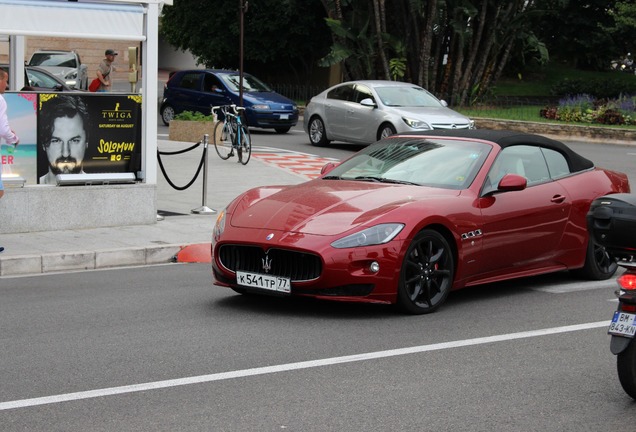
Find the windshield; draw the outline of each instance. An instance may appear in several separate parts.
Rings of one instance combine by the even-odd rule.
[[[77,67],[76,60],[75,56],[73,54],[57,53],[34,53],[31,59],[30,65],[35,66],[47,66],[68,67],[75,68]]]
[[[483,143],[437,139],[411,138],[396,138],[373,144],[332,170],[324,179],[334,179],[412,184],[450,189],[465,189],[471,184],[490,151],[492,147]]]
[[[387,106],[402,107],[442,107],[441,102],[430,93],[423,88],[415,86],[411,87],[405,86],[390,86],[386,87],[374,87],[382,103]]]
[[[254,77],[248,74],[243,74],[243,92],[270,92],[272,91],[266,84]],[[220,76],[226,84],[229,89],[233,91],[239,91],[240,76],[238,72],[234,74],[224,74]]]

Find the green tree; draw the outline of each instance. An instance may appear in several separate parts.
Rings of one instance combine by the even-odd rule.
[[[324,19],[324,12],[319,0],[250,0],[244,16],[244,69],[270,82],[278,78],[303,84],[311,74],[318,60],[327,53],[330,42],[329,32]],[[197,58],[199,63],[207,67],[239,69],[240,39],[239,0],[174,0],[174,6],[164,7],[161,19],[160,31],[163,37],[176,48],[192,52]]]
[[[609,10],[609,14],[613,20],[613,25],[602,28],[612,34],[622,52],[618,53],[621,55],[628,53],[636,54],[634,51],[636,51],[636,4],[632,1],[617,1],[613,8]]]
[[[541,16],[533,17],[531,24],[537,34],[541,34],[552,57],[581,69],[603,70],[608,68],[610,61],[636,49],[636,4],[632,1],[602,0],[537,0],[537,7],[545,12]]]
[[[328,23],[333,35],[332,50],[322,61],[323,65],[343,63],[345,79],[388,79],[400,77],[428,88],[438,96],[461,105],[485,92],[500,75],[514,47],[519,48],[543,61],[547,61],[547,51],[528,25],[528,15],[537,13],[534,0],[512,0],[506,1],[482,0],[321,0],[328,15]],[[397,64],[404,64],[404,72],[394,73]]]

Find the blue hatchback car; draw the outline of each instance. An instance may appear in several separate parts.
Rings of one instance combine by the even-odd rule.
[[[163,100],[160,107],[160,114],[164,123],[168,125],[175,115],[185,111],[201,112],[206,115],[210,115],[212,106],[234,104],[239,105],[239,90],[240,76],[238,71],[209,69],[197,69],[180,71],[173,73],[164,87]],[[253,127],[274,129],[277,133],[285,133],[298,123],[299,113],[297,105],[291,100],[273,91],[264,83],[251,75],[243,73],[243,104],[248,126]]]

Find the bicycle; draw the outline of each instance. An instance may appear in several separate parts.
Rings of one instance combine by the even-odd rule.
[[[246,108],[233,105],[215,106],[211,107],[214,115],[218,110],[222,114],[223,120],[218,122],[214,129],[213,142],[217,153],[222,160],[226,160],[234,155],[234,149],[236,151],[239,162],[246,166],[251,156],[251,138],[248,127],[243,124],[240,113]]]

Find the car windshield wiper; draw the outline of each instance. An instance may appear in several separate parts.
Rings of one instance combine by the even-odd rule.
[[[339,176],[335,176],[331,175],[333,176],[327,176],[321,178],[324,180],[341,180],[341,177]]]
[[[354,178],[354,180],[369,181],[385,183],[398,184],[414,185],[419,186],[419,184],[417,183],[401,180],[391,179],[373,176],[359,176]]]

